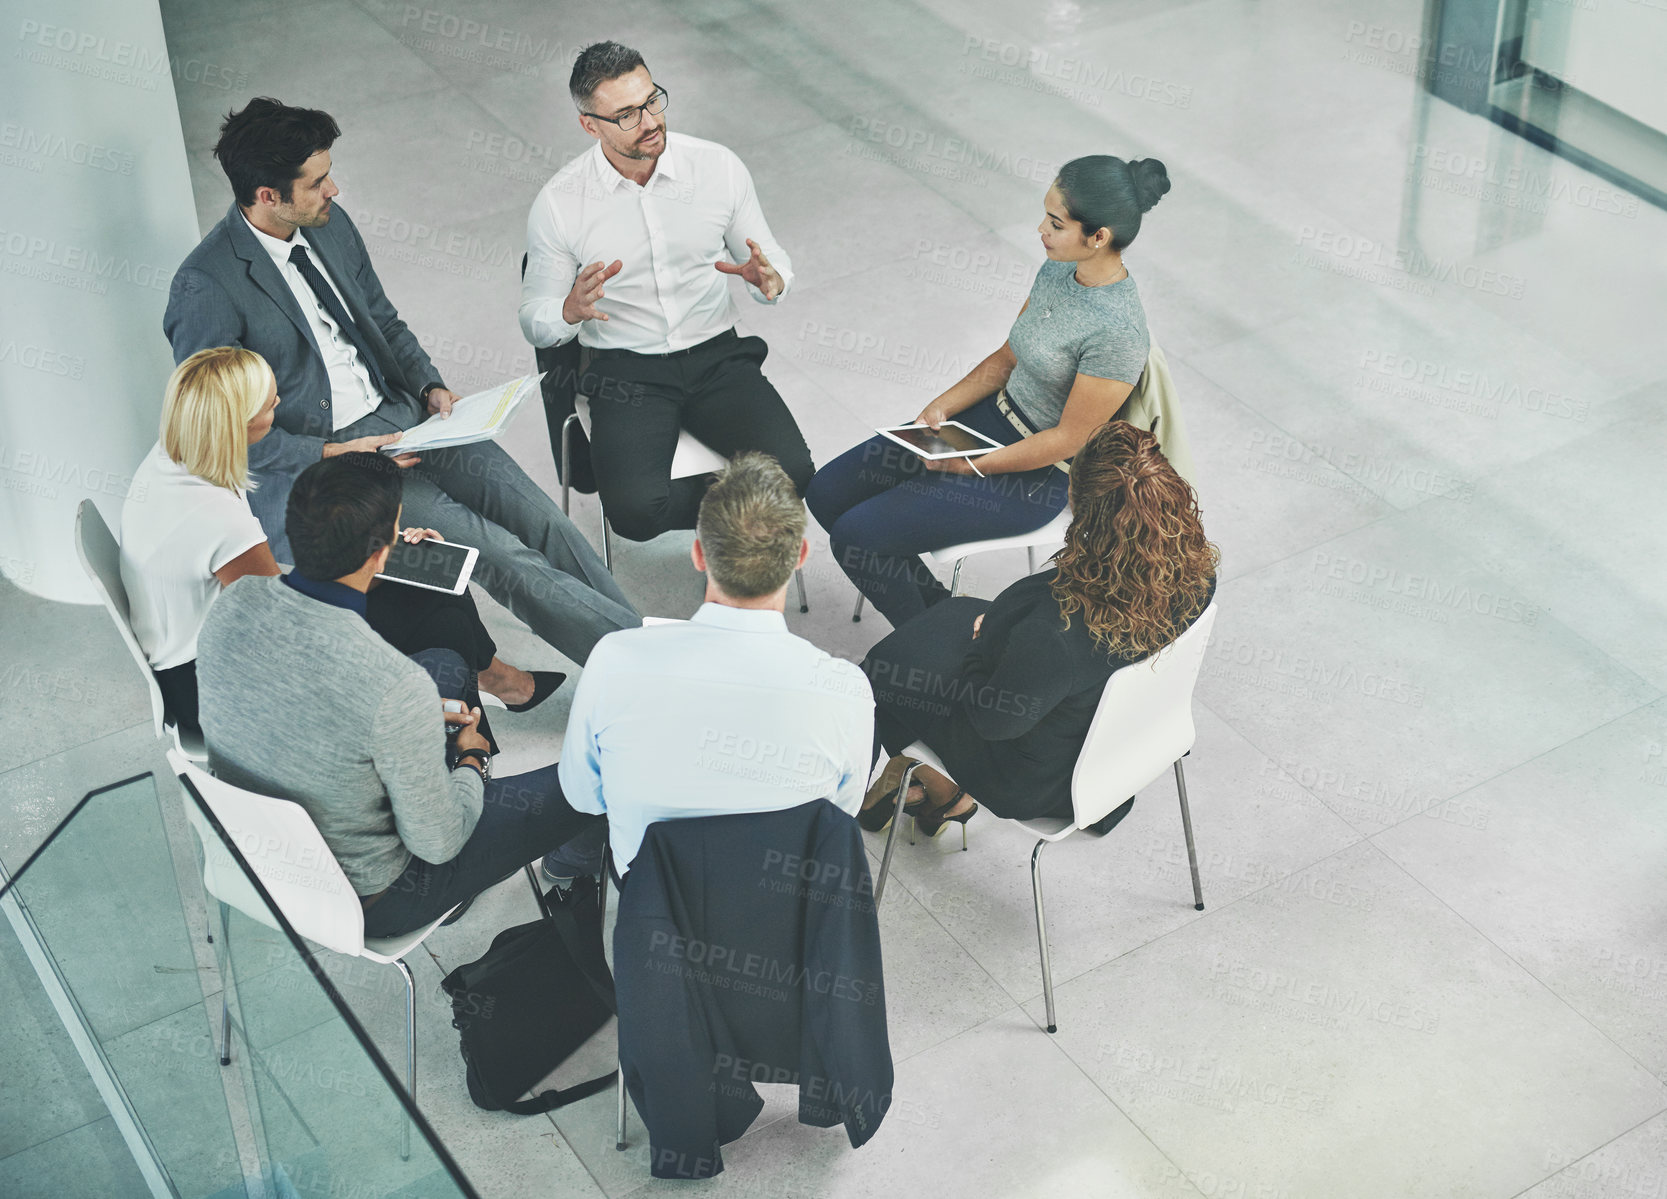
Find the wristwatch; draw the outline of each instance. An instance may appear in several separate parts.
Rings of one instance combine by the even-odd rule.
[[[489,780],[491,776],[491,760],[488,751],[476,748],[471,748],[459,752],[452,768],[453,770],[465,765],[470,765],[476,769],[484,782]],[[469,761],[469,759],[478,759],[478,761]]]
[[[431,382],[421,389],[419,393],[419,401],[426,405],[430,393],[445,386],[443,382]]]

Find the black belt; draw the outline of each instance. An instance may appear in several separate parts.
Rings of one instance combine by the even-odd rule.
[[[662,359],[676,358],[691,355],[727,340],[736,339],[738,335],[733,327],[713,337],[684,349],[659,353],[640,352],[621,348],[591,348],[592,357],[599,357],[609,355],[628,355],[645,358]]]

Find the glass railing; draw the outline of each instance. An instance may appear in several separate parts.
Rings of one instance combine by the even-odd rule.
[[[203,892],[200,851],[188,830],[184,804],[193,804],[228,850],[224,829],[189,791],[147,774],[89,793],[13,876],[0,864],[0,1000],[9,1016],[0,1030],[0,1194],[8,1197],[139,1196],[360,1199],[382,1196],[462,1197],[475,1194],[310,950],[262,898],[225,912]],[[233,1027],[228,1065],[221,1065],[222,997]]]

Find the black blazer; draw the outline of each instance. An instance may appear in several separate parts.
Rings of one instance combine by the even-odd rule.
[[[583,349],[575,337],[562,345],[535,348],[535,360],[539,371],[544,373],[541,388],[552,455],[559,476],[563,483],[583,493],[594,494],[597,489],[591,462],[588,438],[578,426],[573,429],[569,444],[570,464],[573,478],[569,481],[563,467],[562,430],[566,420],[574,411],[579,377],[583,362]],[[523,279],[527,268],[528,256],[524,253],[520,269]]]
[[[741,1137],[763,1106],[754,1082],[794,1082],[800,1086],[799,1121],[822,1128],[843,1122],[853,1148],[873,1137],[890,1105],[893,1081],[877,920],[866,854],[854,819],[824,799],[781,811],[654,822],[626,878],[614,938],[620,1064],[628,1088],[649,1130],[654,1177],[701,1179],[723,1171],[720,1145]]]

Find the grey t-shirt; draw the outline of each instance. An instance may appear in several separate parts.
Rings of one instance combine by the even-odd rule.
[[[1075,263],[1049,260],[1042,265],[1031,288],[1028,306],[1015,322],[1008,337],[1017,361],[1007,386],[1008,397],[1039,430],[1057,427],[1077,373],[1136,384],[1145,366],[1150,346],[1145,314],[1132,275],[1112,284],[1088,288],[1075,279]]]

